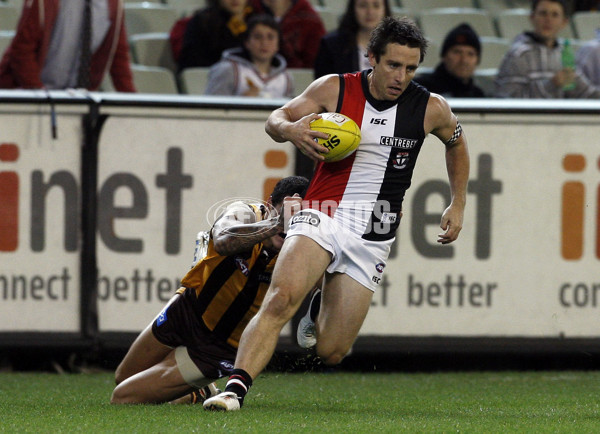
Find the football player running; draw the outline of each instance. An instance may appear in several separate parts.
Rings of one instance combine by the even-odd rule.
[[[418,154],[426,136],[431,133],[443,142],[451,193],[450,203],[442,214],[438,242],[445,245],[456,240],[462,228],[469,168],[469,159],[466,139],[461,127],[446,100],[411,81],[426,53],[427,41],[415,24],[406,18],[385,17],[373,31],[368,47],[368,56],[371,69],[342,75],[326,75],[314,81],[303,93],[272,112],[266,123],[266,131],[277,142],[289,141],[318,164],[303,203],[303,209],[293,217],[265,299],[257,315],[252,319],[242,335],[233,372],[230,376],[225,391],[205,401],[204,409],[230,411],[239,409],[250,386],[271,359],[282,328],[293,316],[307,295],[325,272],[325,282],[320,299],[320,310],[316,319],[316,352],[326,365],[337,365],[349,351],[366,317],[373,295],[381,279],[400,219],[404,194],[409,187]],[[352,118],[361,127],[362,139],[356,152],[340,162],[324,163],[321,153],[326,149],[313,140],[326,134],[310,130],[310,122],[324,112],[337,112]]]

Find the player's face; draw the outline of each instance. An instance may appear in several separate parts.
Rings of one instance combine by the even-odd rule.
[[[241,15],[243,12],[247,4],[247,0],[220,0],[220,4],[222,8],[223,8],[233,15]]]
[[[383,0],[356,0],[354,10],[357,22],[360,28],[369,31],[373,30],[376,26],[383,18],[385,14],[385,6]]]
[[[531,13],[530,18],[535,33],[541,38],[553,43],[557,36],[568,23],[568,18],[566,17],[561,4],[553,1],[540,1],[535,10]]]
[[[253,61],[264,62],[270,62],[279,49],[279,39],[278,32],[272,28],[258,23],[252,30],[252,31],[245,43],[245,47],[249,52]]]
[[[410,82],[414,77],[420,61],[420,49],[410,47],[396,43],[391,43],[387,45],[385,52],[380,57],[379,62],[376,62],[375,56],[369,52],[369,61],[373,69],[370,79],[369,85],[369,89],[375,99],[384,100],[395,100],[405,91]]]
[[[479,58],[476,50],[474,47],[466,45],[455,45],[449,49],[444,56],[443,61],[446,68],[452,75],[466,82],[473,76],[478,63]]]

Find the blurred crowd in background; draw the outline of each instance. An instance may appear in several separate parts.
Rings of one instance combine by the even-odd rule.
[[[0,0],[0,89],[78,89],[166,94],[223,95],[274,98],[290,98],[301,93],[312,80],[327,74],[359,71],[370,68],[366,45],[373,29],[384,16],[408,16],[419,25],[431,45],[414,78],[416,82],[445,97],[552,98],[600,98],[600,1],[554,0],[158,0],[143,2],[119,0]]]

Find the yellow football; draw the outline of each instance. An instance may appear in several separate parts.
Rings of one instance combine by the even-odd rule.
[[[353,153],[357,148],[361,139],[361,132],[357,124],[350,118],[342,114],[326,112],[320,114],[321,118],[311,122],[311,129],[329,134],[327,139],[317,138],[319,144],[329,149],[329,152],[321,154],[325,157],[325,162],[333,162],[342,160]]]

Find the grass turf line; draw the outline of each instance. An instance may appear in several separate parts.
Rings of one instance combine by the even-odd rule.
[[[149,433],[226,431],[263,433],[292,432],[370,433],[375,432],[482,432],[490,433],[519,432],[579,432],[600,432],[600,405],[597,396],[600,389],[600,372],[575,371],[539,372],[398,373],[266,373],[256,380],[241,412],[213,413],[204,411],[200,406],[180,405],[113,406],[108,403],[113,386],[113,374],[0,373],[0,432],[24,432],[47,433],[64,432]]]

